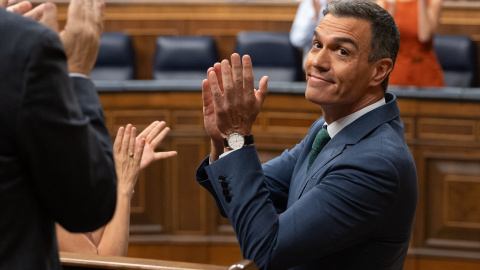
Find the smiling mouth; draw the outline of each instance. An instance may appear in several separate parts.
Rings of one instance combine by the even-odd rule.
[[[324,78],[320,76],[310,74],[309,77],[309,81],[312,80],[313,82],[324,83],[332,83],[330,84],[334,83],[334,82],[328,79]]]

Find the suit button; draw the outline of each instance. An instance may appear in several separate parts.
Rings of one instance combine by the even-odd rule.
[[[226,176],[220,175],[218,179],[219,179],[219,182],[224,182],[226,178],[224,177]]]
[[[223,189],[228,188],[228,183],[226,182],[221,182],[222,189],[223,188],[225,188]]]
[[[225,195],[225,200],[229,203],[230,203],[232,198],[230,197],[232,196],[227,195],[226,197]]]
[[[226,188],[223,189],[223,193],[225,196],[229,196],[229,190]]]

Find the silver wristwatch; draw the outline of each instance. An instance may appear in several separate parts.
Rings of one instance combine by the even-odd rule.
[[[230,134],[228,138],[223,138],[224,146],[225,148],[235,150],[243,147],[244,146],[249,145],[254,143],[254,139],[253,135],[242,135],[238,133],[234,132],[235,133]]]

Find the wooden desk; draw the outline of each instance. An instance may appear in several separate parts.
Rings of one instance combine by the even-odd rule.
[[[252,261],[242,260],[230,266],[222,266],[181,262],[145,259],[126,257],[104,256],[63,252],[60,252],[60,258],[62,266],[64,270],[85,270],[108,269],[135,270],[241,270],[259,270]]]

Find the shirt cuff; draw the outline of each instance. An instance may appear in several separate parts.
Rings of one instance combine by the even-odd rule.
[[[233,150],[232,150],[222,153],[219,157],[219,159],[226,156],[227,155],[233,152],[239,150],[237,149]],[[212,163],[210,157],[209,158],[209,165]]]
[[[69,76],[72,77],[80,77],[88,79],[89,77],[87,75],[79,73],[69,73]]]

